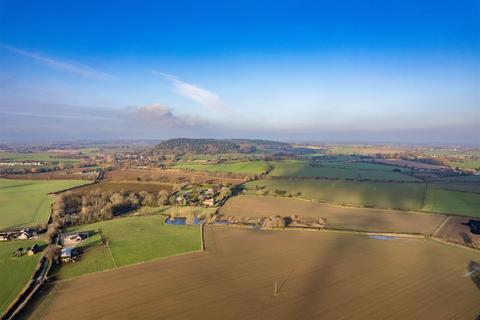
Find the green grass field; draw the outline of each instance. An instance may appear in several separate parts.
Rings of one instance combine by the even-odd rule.
[[[80,185],[85,184],[85,181],[79,180],[57,180],[53,181],[35,180],[16,180],[0,179],[0,229],[4,229],[10,227],[18,227],[31,226],[39,224],[46,224],[50,210],[50,205],[52,197],[46,194],[48,193],[65,189]]]
[[[57,162],[65,162],[72,163],[79,162],[81,159],[66,158],[50,153],[41,152],[35,153],[27,153],[5,152],[0,152],[0,160],[17,161],[34,161]]]
[[[476,193],[480,193],[480,184],[476,183],[429,183],[428,186],[433,189],[447,190],[465,192]]]
[[[480,184],[480,175],[470,175],[466,176],[457,176],[445,177],[435,178],[434,180],[439,182],[454,183],[476,183]]]
[[[427,191],[426,199],[424,207],[422,209],[425,211],[463,215],[475,217],[480,217],[480,194],[445,190],[442,190],[429,187]]]
[[[270,174],[271,176],[292,177],[316,177],[325,178],[348,179],[360,179],[398,181],[419,181],[415,178],[402,173],[393,171],[396,167],[378,164],[357,162],[322,162],[321,166],[311,166],[307,161],[277,161],[270,163],[275,167]],[[398,169],[404,172],[409,172],[406,170]]]
[[[347,181],[305,180],[286,180],[288,179],[276,180],[262,180],[249,182],[244,185],[248,189],[247,193],[256,193],[256,186],[260,187],[264,186],[272,195],[276,189],[285,191],[289,194],[295,195],[300,192],[299,197],[310,199],[347,205],[362,206],[391,209],[412,210],[417,210],[421,209],[424,192],[424,185],[417,183],[399,183],[377,182]]]
[[[480,168],[480,160],[466,160],[462,161],[452,161],[448,163],[449,166],[454,168],[458,167],[463,169],[474,170],[478,170],[476,169]]]
[[[98,233],[81,244],[85,251],[80,260],[74,263],[63,264],[56,274],[60,280],[79,276],[84,274],[101,271],[159,258],[197,250],[201,250],[201,230],[199,225],[186,225],[180,226],[168,225],[164,224],[165,216],[161,215],[149,215],[151,216],[128,217],[70,228],[68,231],[94,231],[101,230],[101,234],[108,243],[108,247],[102,243],[101,237]]]
[[[1,286],[0,293],[0,315],[17,296],[21,292],[32,276],[36,266],[42,254],[37,254],[30,256],[25,255],[17,258],[12,257],[12,253],[19,247],[30,247],[35,243],[40,243],[39,241],[25,240],[17,241],[0,242],[0,282]]]
[[[260,174],[266,171],[268,166],[266,162],[258,160],[256,161],[236,162],[216,164],[177,164],[174,168],[183,169],[187,169],[199,171],[220,172],[240,173],[245,174]]]

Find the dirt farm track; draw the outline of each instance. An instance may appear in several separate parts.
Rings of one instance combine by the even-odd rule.
[[[480,255],[475,252],[423,239],[393,238],[373,238],[366,236],[317,231],[257,231],[237,228],[208,226],[205,231],[206,252],[184,255],[107,272],[94,274],[53,285],[44,291],[44,297],[30,306],[23,318],[36,319],[292,319],[474,319],[480,315],[480,279],[474,270],[479,267]],[[278,295],[274,296],[274,282],[278,283]]]

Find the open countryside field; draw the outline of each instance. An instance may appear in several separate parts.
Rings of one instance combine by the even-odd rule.
[[[436,170],[444,168],[444,166],[435,165],[431,164],[424,163],[417,161],[406,160],[400,159],[376,159],[375,162],[389,165],[393,165],[403,167],[413,168],[420,169],[431,169]]]
[[[480,217],[480,193],[454,191],[441,189],[441,185],[429,186],[425,193],[425,184],[413,183],[376,182],[350,181],[301,180],[274,180],[264,180],[252,181],[244,184],[247,194],[263,193],[268,190],[268,195],[274,195],[276,190],[286,191],[286,196],[290,195],[301,198],[346,205],[390,209],[394,209],[440,213]]]
[[[173,189],[173,185],[166,183],[144,182],[138,182],[134,181],[128,182],[102,182],[86,185],[75,189],[74,192],[79,193],[86,193],[91,191],[98,190],[110,192],[118,192],[122,191],[129,192],[138,192],[142,191],[151,192],[155,192],[157,193],[162,190],[166,190],[170,193]]]
[[[476,193],[480,193],[480,184],[472,183],[428,183],[428,188],[434,189],[447,190],[465,192]]]
[[[260,231],[223,227],[207,227],[205,232],[207,252],[189,254],[104,273],[93,274],[82,278],[54,284],[39,301],[29,307],[23,318],[36,319],[129,319],[133,318],[150,319],[166,318],[173,319],[319,319],[473,319],[480,314],[480,291],[477,277],[468,274],[477,267],[480,257],[478,253],[427,240],[394,238],[389,240],[380,240],[364,236],[322,232],[284,231]],[[277,296],[273,296],[275,281],[279,287]]]
[[[76,180],[58,180],[52,181],[30,180],[16,180],[0,179],[0,229],[4,229],[10,227],[20,227],[37,225],[46,223],[50,212],[50,203],[52,198],[47,193],[58,191],[81,185],[86,181]]]
[[[342,179],[361,179],[376,180],[399,181],[418,181],[420,180],[402,173],[393,171],[396,167],[371,163],[349,162],[322,162],[320,166],[311,166],[307,161],[276,161],[271,163],[275,166],[269,176],[286,177],[310,177],[319,178]]]
[[[33,246],[34,243],[40,243],[39,241],[27,240],[18,241],[0,242],[0,282],[1,286],[0,295],[0,314],[5,311],[9,305],[23,289],[31,278],[38,262],[41,257],[41,254],[37,254],[30,256],[25,255],[17,258],[12,257],[12,253],[20,247],[24,248]]]
[[[86,274],[105,270],[187,252],[201,250],[201,230],[199,225],[186,225],[180,226],[168,225],[164,224],[165,216],[159,215],[131,217],[120,218],[102,222],[69,228],[68,231],[92,231],[97,233],[81,244],[85,252],[77,263],[63,264],[56,274],[59,279],[66,279]],[[102,238],[108,242],[108,246],[102,242]]]
[[[187,172],[183,170],[157,169],[144,170],[138,169],[129,169],[127,170],[114,170],[106,172],[105,176],[105,180],[110,181],[132,181],[161,182],[181,183],[190,182],[193,180],[198,183],[223,183],[240,184],[246,180],[240,175],[233,176],[211,172]]]
[[[454,216],[450,216],[435,233],[434,236],[435,236],[444,240],[472,247],[480,247],[480,235],[472,233],[469,224],[471,217]]]
[[[41,152],[35,153],[28,153],[6,152],[0,152],[0,160],[17,161],[34,161],[57,162],[68,162],[72,163],[81,161],[79,160],[81,159],[65,158],[58,154]]]
[[[283,217],[294,215],[301,217],[308,217],[317,218],[322,217],[327,219],[327,227],[331,228],[357,230],[379,232],[389,232],[412,233],[432,234],[446,217],[442,215],[422,214],[398,211],[338,206],[298,199],[281,197],[253,196],[244,195],[230,198],[225,205],[220,208],[219,213],[226,216],[245,217],[253,218],[260,217],[267,217],[275,215],[279,215]]]
[[[427,211],[445,213],[470,216],[475,217],[480,217],[480,194],[476,193],[472,193],[453,191],[442,190],[438,189],[428,188],[426,198],[425,204],[422,210]]]
[[[456,168],[457,167],[463,169],[478,171],[480,171],[480,160],[465,160],[461,161],[451,161],[448,163],[450,167]]]
[[[215,164],[179,164],[175,165],[175,168],[180,169],[187,169],[197,171],[225,172],[247,174],[261,174],[267,171],[268,167],[267,162],[258,160],[256,161],[251,161],[235,162]]]
[[[418,183],[394,183],[380,182],[348,181],[334,180],[336,181],[318,180],[303,180],[271,179],[248,182],[243,185],[247,188],[247,193],[256,193],[258,188],[263,188],[271,194],[276,190],[284,190],[289,194],[296,195],[300,193],[299,197],[303,198],[348,205],[359,206],[367,206],[386,209],[419,210],[422,206],[425,185]]]

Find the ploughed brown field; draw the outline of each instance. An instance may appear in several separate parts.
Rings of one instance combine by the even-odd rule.
[[[151,192],[158,192],[162,190],[166,190],[170,193],[173,189],[173,185],[166,183],[137,182],[133,181],[129,182],[102,182],[86,185],[75,189],[71,192],[82,193],[86,193],[98,189],[102,191],[119,192],[119,191],[132,192],[138,192],[142,191]]]
[[[44,292],[44,297],[29,308],[22,318],[39,319],[278,319],[472,319],[480,315],[480,279],[474,270],[479,267],[480,257],[478,253],[428,240],[407,238],[375,239],[368,236],[317,231],[260,231],[238,228],[207,226],[205,230],[206,252],[195,253],[83,277],[55,284]],[[274,296],[274,283],[278,284],[278,295]]]
[[[444,240],[472,247],[476,247],[480,246],[480,235],[472,233],[469,225],[468,224],[470,220],[478,220],[471,217],[454,216],[450,216],[440,228],[435,232],[435,236]]]
[[[437,214],[426,214],[400,211],[339,206],[292,198],[246,195],[236,196],[231,198],[219,209],[219,213],[228,216],[255,218],[258,217],[268,217],[274,215],[286,216],[297,215],[300,217],[308,217],[317,218],[322,217],[327,219],[327,227],[341,229],[347,229],[364,231],[391,232],[413,233],[432,234],[435,230],[446,218],[446,216]]]
[[[223,183],[240,184],[246,180],[239,174],[216,173],[200,172],[188,172],[180,170],[166,169],[153,169],[145,170],[138,169],[114,170],[106,172],[104,179],[111,181],[127,181],[139,179],[143,181],[170,182],[181,183],[193,181],[199,183]]]

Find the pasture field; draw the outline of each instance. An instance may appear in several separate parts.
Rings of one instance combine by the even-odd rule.
[[[264,161],[257,160],[255,161],[231,162],[227,163],[213,164],[178,164],[173,168],[180,169],[187,169],[197,171],[222,172],[232,173],[249,174],[261,174],[267,171],[269,165]]]
[[[5,152],[0,152],[0,160],[17,161],[34,161],[57,162],[67,162],[72,163],[79,162],[81,159],[67,158],[62,157],[54,153],[47,153],[43,152],[33,153],[27,153]]]
[[[169,193],[173,191],[173,185],[166,183],[144,182],[137,182],[133,181],[129,182],[116,182],[103,181],[93,184],[89,184],[75,189],[74,192],[79,193],[85,193],[96,190],[98,189],[102,191],[117,192],[123,191],[128,192],[138,192],[143,191],[150,192],[154,192],[158,193],[159,191],[164,190],[168,191]]]
[[[28,307],[23,318],[36,319],[97,319],[101,318],[182,319],[326,319],[473,319],[480,314],[480,293],[478,277],[475,273],[480,257],[479,253],[423,239],[395,238],[377,239],[366,236],[328,232],[281,231],[259,231],[235,228],[207,226],[205,236],[207,251],[157,261],[53,284],[38,301]],[[274,283],[278,283],[278,293],[274,296]]]
[[[391,232],[432,234],[446,217],[442,215],[423,214],[390,210],[337,206],[300,199],[281,197],[270,197],[262,196],[244,195],[230,198],[219,210],[219,214],[227,216],[244,217],[253,218],[279,215],[283,217],[297,215],[300,217],[306,217],[317,218],[322,217],[327,219],[327,228],[345,229],[378,232]]]
[[[305,180],[269,179],[248,182],[244,184],[249,194],[256,193],[256,188],[261,188],[273,195],[276,190],[282,190],[289,194],[302,198],[347,205],[360,206],[364,207],[366,206],[386,209],[417,210],[421,209],[425,185],[418,183],[401,183],[361,181],[321,180]]]
[[[12,257],[12,253],[18,248],[23,247],[21,248],[31,247],[35,243],[42,244],[39,241],[27,240],[16,241],[0,242],[0,281],[1,285],[0,296],[0,315],[4,312],[9,305],[23,289],[33,275],[35,269],[38,262],[41,257],[41,252],[31,256],[26,255],[16,258]]]
[[[470,183],[429,183],[428,186],[429,188],[436,189],[447,190],[465,192],[476,193],[480,193],[480,184]]]
[[[417,161],[398,159],[376,159],[375,162],[382,164],[399,166],[401,167],[405,167],[419,169],[441,169],[445,167],[443,166],[424,163]]]
[[[327,153],[331,154],[350,155],[365,155],[386,154],[401,153],[405,151],[405,149],[386,146],[349,146],[345,145],[343,146],[334,146],[328,147]]]
[[[195,171],[191,172],[187,172],[183,170],[157,169],[144,170],[136,169],[130,169],[126,170],[114,170],[106,172],[104,180],[113,182],[118,181],[122,182],[129,181],[161,182],[176,183],[187,183],[193,180],[198,183],[224,183],[239,184],[245,181],[243,177],[244,176],[228,174],[226,177],[224,173],[205,172]]]
[[[480,167],[480,160],[464,160],[462,161],[451,161],[447,164],[449,164],[449,166],[454,168],[458,167],[462,169],[473,170],[480,171],[479,169]]]
[[[311,166],[307,161],[276,161],[272,163],[274,168],[270,174],[271,176],[288,177],[314,177],[323,178],[346,179],[361,179],[376,180],[399,181],[418,181],[420,180],[402,173],[393,171],[396,167],[372,163],[350,162],[322,162],[320,166]],[[408,171],[398,168],[401,170]]]
[[[165,216],[159,215],[149,215],[151,216],[128,217],[69,228],[68,231],[91,231],[95,233],[93,237],[82,243],[84,253],[79,261],[61,266],[56,275],[60,279],[66,279],[90,273],[147,261],[154,259],[202,249],[201,248],[201,231],[199,225],[189,225],[177,226],[164,224]]]
[[[480,175],[469,175],[465,176],[457,176],[445,177],[441,177],[433,179],[436,182],[455,183],[475,183],[480,184]]]
[[[47,193],[58,191],[81,185],[86,181],[78,180],[52,180],[48,181],[36,180],[18,180],[0,179],[0,229],[12,227],[18,228],[21,227],[37,225],[46,223],[50,212],[50,205],[52,198]]]
[[[432,188],[428,188],[426,196],[425,204],[421,210],[427,211],[460,215],[463,215],[475,217],[480,217],[480,194],[436,189]]]

